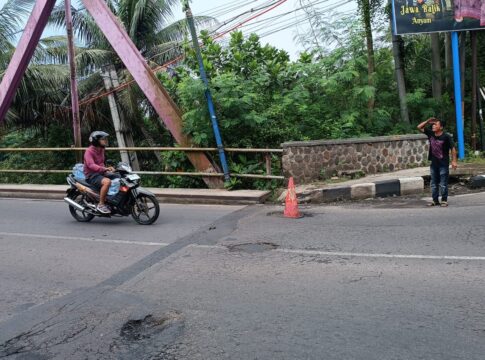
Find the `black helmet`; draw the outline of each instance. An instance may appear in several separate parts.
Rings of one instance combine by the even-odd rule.
[[[109,134],[103,131],[95,131],[90,134],[89,139],[90,144],[94,145],[95,146],[100,146],[99,140],[106,138],[110,135]]]

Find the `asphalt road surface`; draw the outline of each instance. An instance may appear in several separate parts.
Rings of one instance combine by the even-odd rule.
[[[305,218],[295,220],[283,219],[280,207],[260,206],[243,207],[163,205],[160,220],[153,226],[138,226],[131,219],[95,220],[87,225],[74,222],[62,202],[12,200],[0,199],[0,359],[256,359],[467,359],[485,359],[485,193],[450,198],[450,208],[426,208],[424,200],[410,199],[375,200],[341,205],[304,208]]]

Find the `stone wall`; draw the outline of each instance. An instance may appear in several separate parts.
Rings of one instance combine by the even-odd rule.
[[[324,179],[347,172],[361,171],[366,174],[372,174],[415,167],[424,165],[427,161],[428,148],[427,137],[422,134],[417,135],[408,135],[350,139],[341,140],[298,142],[290,142],[282,144],[283,150],[283,171],[286,178],[293,176],[296,182],[301,184]]]

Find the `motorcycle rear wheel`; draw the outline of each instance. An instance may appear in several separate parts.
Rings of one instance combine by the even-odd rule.
[[[94,217],[95,216],[84,211],[81,211],[77,209],[70,205],[69,206],[69,210],[72,216],[79,222],[90,222]],[[84,206],[82,201],[84,197],[83,195],[78,193],[74,195],[71,199],[79,204]]]

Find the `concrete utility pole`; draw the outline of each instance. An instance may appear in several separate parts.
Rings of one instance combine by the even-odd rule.
[[[134,144],[132,136],[124,119],[120,113],[118,108],[115,93],[108,94],[109,105],[118,144],[119,147],[134,147]],[[119,86],[119,80],[115,68],[111,65],[104,68],[102,76],[103,78],[106,90],[109,91]],[[136,171],[140,170],[136,152],[130,153],[124,149],[120,151],[122,161],[131,165],[134,170]]]

